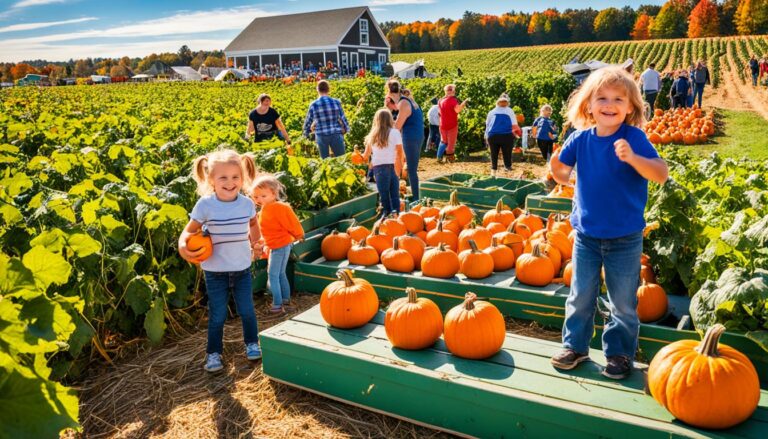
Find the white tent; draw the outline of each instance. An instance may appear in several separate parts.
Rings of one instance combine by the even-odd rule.
[[[247,70],[241,69],[235,69],[232,68],[228,69],[224,69],[216,76],[215,80],[220,81],[224,80],[228,73],[232,73],[236,79],[240,80],[241,79],[248,79],[251,75]]]
[[[401,61],[398,61],[391,63],[394,71],[393,74],[402,79],[407,79],[419,77],[424,78],[432,78],[436,76],[427,72],[422,58],[413,63],[409,63]]]
[[[202,76],[198,72],[192,68],[187,66],[172,66],[171,69],[178,75],[179,75],[182,80],[187,81],[198,81],[202,80]]]

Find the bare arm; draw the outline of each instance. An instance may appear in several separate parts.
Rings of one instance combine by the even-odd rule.
[[[559,159],[559,153],[557,154],[553,154],[550,160],[550,166],[551,172],[555,181],[560,184],[567,185],[569,184],[570,177],[573,167],[563,164]]]
[[[372,149],[370,145],[366,145],[366,147],[363,153],[363,157],[366,162],[369,161],[370,158],[372,154]]]
[[[397,103],[398,109],[398,115],[397,119],[395,123],[395,128],[399,131],[401,131],[403,126],[408,118],[411,114],[410,105],[404,100],[400,100],[398,104]]]
[[[460,104],[455,106],[454,109],[457,114],[461,112],[466,106],[468,102],[468,99],[466,99]]]
[[[196,257],[200,255],[205,250],[201,248],[193,252],[187,248],[187,242],[191,236],[201,232],[202,224],[194,220],[190,220],[179,237],[178,244],[178,250],[181,257],[189,262],[195,262]]]
[[[261,242],[261,238],[260,229],[258,223],[258,216],[255,216],[250,219],[249,224],[249,240],[251,245],[252,251],[252,256],[254,260],[260,258],[263,251],[263,247]]]
[[[255,128],[252,120],[249,120],[246,132],[246,136],[250,138],[255,132]]]
[[[399,178],[402,174],[403,169],[404,165],[404,156],[405,158],[403,146],[402,144],[397,144],[396,147],[395,170],[396,174]]]
[[[278,129],[281,133],[286,142],[290,144],[291,142],[286,129],[280,118],[278,118],[275,123]]]

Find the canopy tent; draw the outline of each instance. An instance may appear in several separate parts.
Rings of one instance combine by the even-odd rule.
[[[229,73],[233,75],[235,79],[248,79],[251,75],[248,70],[240,69],[235,69],[232,68],[228,69],[224,69],[215,77],[215,81],[220,81],[225,80]]]
[[[575,58],[567,64],[563,65],[563,70],[568,73],[574,76],[578,83],[581,84],[591,72],[603,68],[612,64],[597,60],[591,60],[584,63],[578,62],[578,58]],[[631,71],[630,69],[635,65],[631,58],[620,65],[626,70]]]
[[[436,75],[427,72],[426,68],[425,68],[423,59],[419,59],[413,63],[409,63],[401,61],[392,62],[393,71],[394,75],[402,79],[419,78],[432,78]]]
[[[202,76],[198,72],[192,68],[187,66],[172,66],[171,68],[182,80],[187,81],[198,81],[202,80]]]

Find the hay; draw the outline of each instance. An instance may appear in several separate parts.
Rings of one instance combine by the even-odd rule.
[[[126,438],[155,436],[193,438],[223,437],[228,438],[332,438],[355,437],[406,438],[446,438],[450,435],[354,407],[271,381],[262,374],[260,362],[249,362],[244,357],[240,321],[236,319],[228,322],[225,329],[225,370],[217,374],[208,374],[202,368],[205,355],[206,336],[205,321],[186,334],[180,334],[157,348],[139,347],[110,366],[105,364],[96,368],[95,373],[76,385],[81,395],[80,416],[83,427],[83,438]],[[559,340],[559,332],[542,330],[538,325],[507,320],[508,330],[526,335]],[[258,327],[265,329],[290,317],[286,315],[276,316],[268,314],[265,301],[257,300]],[[320,300],[318,295],[299,295],[294,299],[299,313],[315,305]]]

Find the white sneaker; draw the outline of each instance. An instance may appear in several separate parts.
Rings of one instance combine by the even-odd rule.
[[[494,177],[494,179],[497,175],[497,171],[495,170],[491,170],[491,177]]]

